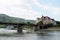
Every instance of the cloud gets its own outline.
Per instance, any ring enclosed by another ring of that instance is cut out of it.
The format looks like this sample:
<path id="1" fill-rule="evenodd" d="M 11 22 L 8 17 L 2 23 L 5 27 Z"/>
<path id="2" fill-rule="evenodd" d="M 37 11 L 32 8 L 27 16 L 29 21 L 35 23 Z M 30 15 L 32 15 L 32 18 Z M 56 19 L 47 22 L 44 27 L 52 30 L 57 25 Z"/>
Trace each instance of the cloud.
<path id="1" fill-rule="evenodd" d="M 40 8 L 41 8 L 46 11 L 48 11 L 55 15 L 59 15 L 60 13 L 60 8 L 53 6 L 52 7 L 50 2 L 50 5 L 47 5 L 39 3 L 37 0 L 34 0 L 34 4 Z"/>
<path id="2" fill-rule="evenodd" d="M 50 3 L 50 5 L 45 5 L 38 2 L 38 0 L 0 0 L 0 13 L 6 14 L 10 16 L 22 18 L 29 19 L 36 19 L 37 17 L 41 17 L 41 16 L 43 13 L 41 11 L 39 12 L 33 9 L 32 6 L 35 5 L 40 9 L 41 8 L 43 10 L 50 12 L 54 15 L 59 15 L 60 13 L 60 8 L 53 6 L 52 7 Z"/>
<path id="3" fill-rule="evenodd" d="M 0 13 L 6 14 L 10 16 L 18 17 L 28 19 L 35 19 L 41 15 L 42 14 L 32 9 L 33 3 L 33 1 L 31 0 L 0 0 Z"/>

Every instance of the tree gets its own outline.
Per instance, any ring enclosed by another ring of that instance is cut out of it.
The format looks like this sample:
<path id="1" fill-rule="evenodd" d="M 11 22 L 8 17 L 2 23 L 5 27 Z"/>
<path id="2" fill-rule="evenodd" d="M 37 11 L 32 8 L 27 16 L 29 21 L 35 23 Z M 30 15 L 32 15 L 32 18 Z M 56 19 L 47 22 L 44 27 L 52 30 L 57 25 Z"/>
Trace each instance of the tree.
<path id="1" fill-rule="evenodd" d="M 60 27 L 60 21 L 56 21 L 57 25 L 56 26 Z"/>
<path id="2" fill-rule="evenodd" d="M 53 24 L 51 23 L 47 24 L 46 23 L 46 28 L 53 27 Z"/>
<path id="3" fill-rule="evenodd" d="M 43 24 L 43 22 L 41 21 L 37 23 L 38 26 L 42 26 Z"/>
<path id="4" fill-rule="evenodd" d="M 27 22 L 27 24 L 30 24 L 30 22 Z"/>

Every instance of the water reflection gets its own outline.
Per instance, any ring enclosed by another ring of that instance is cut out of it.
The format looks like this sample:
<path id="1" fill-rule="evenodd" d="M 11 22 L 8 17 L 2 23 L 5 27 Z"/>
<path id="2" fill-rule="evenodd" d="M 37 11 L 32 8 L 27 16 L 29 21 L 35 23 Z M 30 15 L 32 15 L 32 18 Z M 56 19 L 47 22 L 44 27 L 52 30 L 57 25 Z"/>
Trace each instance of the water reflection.
<path id="1" fill-rule="evenodd" d="M 12 30 L 0 29 L 0 40 L 60 40 L 60 31 L 49 31 L 45 30 L 43 31 L 33 32 L 27 33 L 29 32 L 25 33 L 18 34 L 15 29 L 15 31 Z"/>
<path id="2" fill-rule="evenodd" d="M 60 31 L 46 31 L 46 30 L 43 32 L 37 33 L 37 40 L 40 40 L 38 39 L 43 40 L 60 40 Z"/>

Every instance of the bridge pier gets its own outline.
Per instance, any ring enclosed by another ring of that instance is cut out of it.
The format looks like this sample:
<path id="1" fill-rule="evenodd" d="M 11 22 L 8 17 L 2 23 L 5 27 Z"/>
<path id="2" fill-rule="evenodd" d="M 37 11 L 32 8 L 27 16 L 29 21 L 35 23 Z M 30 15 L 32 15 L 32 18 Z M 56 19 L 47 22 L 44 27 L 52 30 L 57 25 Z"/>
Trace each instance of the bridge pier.
<path id="1" fill-rule="evenodd" d="M 36 25 L 34 28 L 34 31 L 38 31 L 39 29 L 38 25 L 37 27 Z"/>
<path id="2" fill-rule="evenodd" d="M 22 33 L 22 26 L 20 25 L 17 26 L 17 31 L 18 33 Z"/>

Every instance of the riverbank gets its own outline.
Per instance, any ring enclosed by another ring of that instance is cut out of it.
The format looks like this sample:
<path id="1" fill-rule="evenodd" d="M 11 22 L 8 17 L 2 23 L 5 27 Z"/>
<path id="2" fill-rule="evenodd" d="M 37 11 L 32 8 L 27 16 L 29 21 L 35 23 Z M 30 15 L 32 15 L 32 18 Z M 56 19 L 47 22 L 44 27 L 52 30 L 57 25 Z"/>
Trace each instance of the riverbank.
<path id="1" fill-rule="evenodd" d="M 60 32 L 60 27 L 52 27 L 48 28 L 43 30 L 59 30 Z"/>

